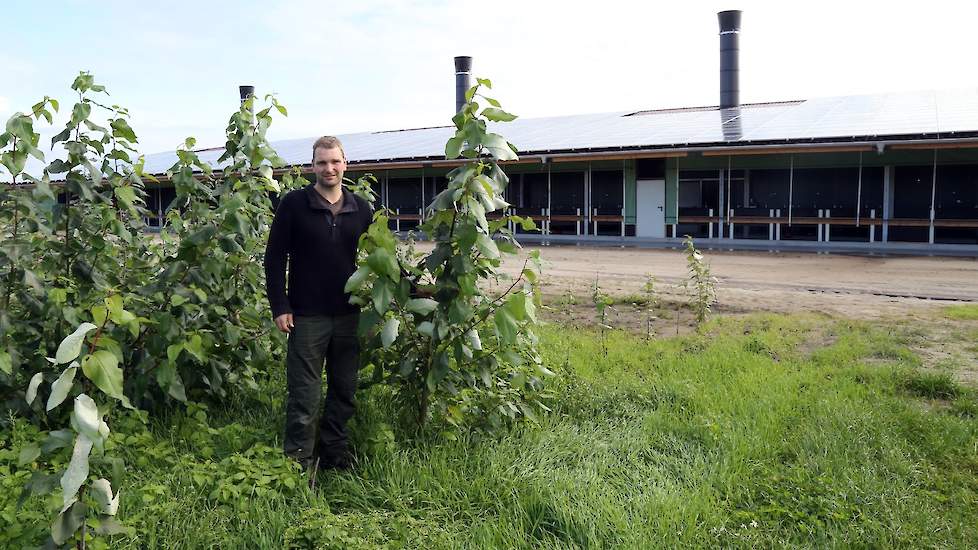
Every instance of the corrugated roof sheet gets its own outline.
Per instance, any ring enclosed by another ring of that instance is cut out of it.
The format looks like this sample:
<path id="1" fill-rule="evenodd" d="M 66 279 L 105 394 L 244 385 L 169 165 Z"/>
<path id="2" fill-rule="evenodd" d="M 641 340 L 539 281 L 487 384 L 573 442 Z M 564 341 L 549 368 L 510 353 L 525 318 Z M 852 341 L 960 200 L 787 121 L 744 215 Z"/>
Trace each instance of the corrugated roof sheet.
<path id="1" fill-rule="evenodd" d="M 712 107 L 620 112 L 525 119 L 495 126 L 494 130 L 500 132 L 524 154 L 573 151 L 742 145 L 764 143 L 890 138 L 905 136 L 951 137 L 961 133 L 978 133 L 978 89 L 949 91 L 911 92 L 824 98 L 796 101 L 744 105 L 739 108 L 722 110 Z M 426 128 L 340 135 L 350 163 L 442 159 L 445 141 L 453 135 L 453 127 Z M 271 144 L 289 164 L 307 164 L 315 137 L 276 141 Z M 177 159 L 172 151 L 147 156 L 146 169 L 153 173 L 164 173 Z M 215 164 L 220 150 L 200 152 L 201 158 Z"/>

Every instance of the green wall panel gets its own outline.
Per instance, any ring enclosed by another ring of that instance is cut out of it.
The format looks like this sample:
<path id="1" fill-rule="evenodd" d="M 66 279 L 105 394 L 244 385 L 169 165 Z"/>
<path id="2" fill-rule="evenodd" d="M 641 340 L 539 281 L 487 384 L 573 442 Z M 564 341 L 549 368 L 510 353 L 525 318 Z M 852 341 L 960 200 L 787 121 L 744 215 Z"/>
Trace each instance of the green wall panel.
<path id="1" fill-rule="evenodd" d="M 666 158 L 665 188 L 665 224 L 672 224 L 677 223 L 678 213 L 678 174 L 680 169 L 686 169 L 686 158 Z"/>
<path id="2" fill-rule="evenodd" d="M 624 181 L 625 183 L 624 194 L 625 224 L 636 224 L 636 203 L 637 199 L 636 176 L 636 166 L 634 160 L 626 160 L 624 163 Z"/>

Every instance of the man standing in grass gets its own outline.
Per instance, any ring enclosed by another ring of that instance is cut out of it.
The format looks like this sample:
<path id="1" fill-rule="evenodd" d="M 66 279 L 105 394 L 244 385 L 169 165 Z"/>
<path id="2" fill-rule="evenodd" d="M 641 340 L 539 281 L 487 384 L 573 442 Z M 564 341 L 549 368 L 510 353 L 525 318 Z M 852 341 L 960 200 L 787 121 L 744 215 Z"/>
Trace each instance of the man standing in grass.
<path id="1" fill-rule="evenodd" d="M 359 362 L 357 333 L 359 308 L 349 303 L 349 294 L 344 292 L 345 282 L 356 269 L 357 246 L 360 235 L 366 231 L 372 219 L 370 204 L 342 186 L 347 163 L 342 145 L 336 137 L 324 136 L 314 142 L 312 164 L 316 182 L 288 193 L 277 208 L 267 244 L 264 262 L 268 298 L 277 329 L 288 334 L 287 369 L 287 403 L 284 452 L 297 460 L 306 468 L 350 469 L 351 465 L 346 424 L 353 414 Z M 322 412 L 318 414 L 321 400 L 322 372 L 325 360 L 327 389 Z"/>

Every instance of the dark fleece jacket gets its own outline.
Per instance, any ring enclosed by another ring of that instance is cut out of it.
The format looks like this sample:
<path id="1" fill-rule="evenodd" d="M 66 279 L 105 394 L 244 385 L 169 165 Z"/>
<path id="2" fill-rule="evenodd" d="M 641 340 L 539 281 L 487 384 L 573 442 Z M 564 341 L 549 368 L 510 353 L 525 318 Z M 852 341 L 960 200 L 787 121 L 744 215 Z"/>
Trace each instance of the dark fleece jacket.
<path id="1" fill-rule="evenodd" d="M 343 205 L 338 215 L 334 216 L 322 203 L 312 183 L 304 188 L 291 191 L 283 198 L 276 211 L 265 252 L 264 264 L 268 297 L 274 318 L 287 312 L 299 315 L 342 315 L 358 311 L 358 307 L 349 303 L 349 295 L 343 291 L 346 281 L 356 269 L 356 259 L 359 237 L 366 231 L 372 220 L 371 206 L 363 199 L 343 187 Z"/>

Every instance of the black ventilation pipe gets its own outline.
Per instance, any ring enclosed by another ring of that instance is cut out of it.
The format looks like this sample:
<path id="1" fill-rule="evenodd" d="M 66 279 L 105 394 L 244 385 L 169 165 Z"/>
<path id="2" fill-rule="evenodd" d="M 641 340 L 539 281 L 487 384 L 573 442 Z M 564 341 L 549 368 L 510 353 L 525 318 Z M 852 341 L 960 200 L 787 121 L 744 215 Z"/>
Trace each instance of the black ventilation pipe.
<path id="1" fill-rule="evenodd" d="M 738 10 L 729 10 L 718 13 L 720 32 L 720 109 L 736 107 L 740 105 L 739 94 L 739 37 L 741 26 L 741 18 L 742 12 Z"/>
<path id="2" fill-rule="evenodd" d="M 249 97 L 254 96 L 255 87 L 250 85 L 239 85 L 239 92 L 240 100 L 243 104 Z"/>
<path id="3" fill-rule="evenodd" d="M 458 56 L 454 58 L 456 81 L 456 98 L 455 113 L 458 113 L 466 103 L 465 95 L 467 91 L 471 86 L 471 74 L 472 58 L 469 56 Z"/>

